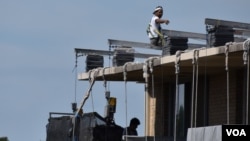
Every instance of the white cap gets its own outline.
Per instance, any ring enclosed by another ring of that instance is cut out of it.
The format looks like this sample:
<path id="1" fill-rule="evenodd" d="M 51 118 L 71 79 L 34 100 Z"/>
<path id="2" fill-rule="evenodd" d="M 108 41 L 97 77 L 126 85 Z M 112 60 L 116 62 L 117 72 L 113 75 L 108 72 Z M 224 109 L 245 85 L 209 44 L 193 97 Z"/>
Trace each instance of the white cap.
<path id="1" fill-rule="evenodd" d="M 157 6 L 154 11 L 153 14 L 157 11 L 161 9 L 163 10 L 162 6 Z"/>

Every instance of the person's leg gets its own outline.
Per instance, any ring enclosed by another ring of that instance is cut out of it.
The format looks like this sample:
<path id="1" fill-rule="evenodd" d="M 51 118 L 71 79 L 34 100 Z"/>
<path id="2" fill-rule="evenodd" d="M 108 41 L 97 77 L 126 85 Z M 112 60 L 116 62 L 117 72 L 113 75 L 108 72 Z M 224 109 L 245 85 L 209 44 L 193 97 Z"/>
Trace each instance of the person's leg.
<path id="1" fill-rule="evenodd" d="M 150 41 L 151 44 L 157 46 L 159 46 L 159 38 L 151 38 Z"/>

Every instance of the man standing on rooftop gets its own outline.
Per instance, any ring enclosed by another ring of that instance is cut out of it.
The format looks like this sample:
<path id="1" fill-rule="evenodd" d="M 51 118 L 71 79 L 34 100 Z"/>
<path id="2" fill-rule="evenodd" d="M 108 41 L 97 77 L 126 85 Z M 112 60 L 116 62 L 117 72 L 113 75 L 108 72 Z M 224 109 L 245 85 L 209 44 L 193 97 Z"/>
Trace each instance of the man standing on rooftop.
<path id="1" fill-rule="evenodd" d="M 163 47 L 165 44 L 164 45 L 165 40 L 161 31 L 161 24 L 169 24 L 170 21 L 167 19 L 161 19 L 163 15 L 163 10 L 162 6 L 157 6 L 153 12 L 153 17 L 152 17 L 147 30 L 148 36 L 150 38 L 150 42 L 152 45 L 159 46 Z"/>

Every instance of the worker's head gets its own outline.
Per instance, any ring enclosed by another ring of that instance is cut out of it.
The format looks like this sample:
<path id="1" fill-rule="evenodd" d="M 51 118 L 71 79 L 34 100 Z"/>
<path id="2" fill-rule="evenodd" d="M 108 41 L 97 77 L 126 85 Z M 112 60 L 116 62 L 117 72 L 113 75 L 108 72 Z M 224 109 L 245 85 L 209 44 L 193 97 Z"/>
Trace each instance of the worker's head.
<path id="1" fill-rule="evenodd" d="M 153 14 L 159 17 L 160 18 L 161 18 L 163 14 L 163 10 L 162 6 L 157 6 L 154 10 Z"/>
<path id="2" fill-rule="evenodd" d="M 130 127 L 132 127 L 136 129 L 139 124 L 140 126 L 140 122 L 139 119 L 135 118 L 132 118 L 130 121 Z"/>

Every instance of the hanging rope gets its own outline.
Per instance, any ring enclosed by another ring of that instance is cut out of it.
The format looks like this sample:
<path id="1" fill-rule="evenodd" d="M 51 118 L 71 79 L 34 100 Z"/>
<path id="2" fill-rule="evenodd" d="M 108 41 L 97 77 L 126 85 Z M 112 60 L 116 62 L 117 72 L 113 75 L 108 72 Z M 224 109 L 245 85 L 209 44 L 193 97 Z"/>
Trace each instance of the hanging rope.
<path id="1" fill-rule="evenodd" d="M 125 88 L 125 111 L 126 123 L 126 127 L 128 126 L 127 121 L 127 65 L 132 63 L 133 62 L 128 62 L 124 64 L 123 67 L 123 73 Z M 125 140 L 127 141 L 127 137 L 126 135 Z M 127 130 L 127 128 L 126 129 L 126 133 L 128 133 Z"/>
<path id="2" fill-rule="evenodd" d="M 179 49 L 176 53 L 175 67 L 176 81 L 176 90 L 175 105 L 175 114 L 174 129 L 174 141 L 176 141 L 177 131 L 177 124 L 178 114 L 179 98 L 179 88 L 178 75 L 180 70 L 179 67 L 180 62 L 181 54 L 183 51 L 179 51 Z"/>
<path id="3" fill-rule="evenodd" d="M 145 121 L 145 131 L 146 129 L 145 133 L 146 131 L 145 140 L 147 141 L 147 136 L 146 138 L 148 128 L 147 119 L 147 112 L 148 114 L 147 110 L 148 112 L 147 107 L 148 104 L 147 99 L 148 85 L 148 76 L 149 78 L 148 69 L 148 64 L 145 60 L 145 63 L 143 65 L 143 77 L 145 80 L 145 87 L 144 85 L 145 89 L 144 91 L 145 93 L 145 97 L 144 101 L 145 103 L 144 104 L 145 118 L 146 116 Z"/>
<path id="4" fill-rule="evenodd" d="M 199 75 L 198 70 L 198 65 L 199 51 L 197 51 L 195 58 L 196 56 L 196 78 L 195 83 L 196 81 L 195 92 L 195 118 L 194 125 L 196 128 L 197 124 L 196 126 L 197 122 L 197 108 L 198 102 L 197 104 L 198 98 L 198 73 Z"/>
<path id="5" fill-rule="evenodd" d="M 158 59 L 160 57 L 152 57 L 148 58 L 148 59 L 144 61 L 143 68 L 143 77 L 145 80 L 145 97 L 147 97 L 148 89 L 148 85 L 149 81 L 148 79 L 149 77 L 148 68 L 150 68 L 150 71 L 152 75 L 152 94 L 153 98 L 155 97 L 154 94 L 154 83 L 153 68 L 154 65 L 153 62 L 154 59 Z M 145 116 L 146 118 L 147 116 L 148 111 L 147 107 L 148 103 L 147 98 L 144 99 L 145 103 Z M 147 120 L 145 117 L 145 127 L 146 132 L 148 131 L 148 127 Z M 145 135 L 145 140 L 147 141 L 147 137 Z M 154 133 L 155 131 L 155 126 L 154 128 Z M 154 141 L 155 139 L 155 134 L 154 136 Z"/>
<path id="6" fill-rule="evenodd" d="M 102 74 L 103 80 L 104 81 L 103 86 L 105 87 L 105 91 L 107 91 L 107 83 L 105 78 L 105 74 L 103 73 L 105 73 L 105 69 L 108 67 L 104 67 L 102 70 Z"/>
<path id="7" fill-rule="evenodd" d="M 104 88 L 105 86 L 105 95 L 107 99 L 110 95 L 109 87 L 108 89 L 107 87 L 107 82 L 105 78 L 105 69 L 107 69 L 107 67 L 106 67 L 102 69 L 102 74 L 104 83 L 103 84 Z"/>
<path id="8" fill-rule="evenodd" d="M 77 60 L 78 56 L 76 52 L 75 57 L 75 65 L 72 71 L 73 72 L 75 72 L 75 77 L 74 82 L 75 80 L 74 85 L 75 85 L 74 88 L 74 103 L 76 103 L 76 99 L 77 89 L 77 73 L 78 73 L 77 69 L 77 65 L 78 61 Z"/>
<path id="9" fill-rule="evenodd" d="M 95 69 L 93 73 L 92 72 L 91 70 L 89 73 L 90 80 L 90 84 L 89 88 L 84 97 L 80 104 L 80 105 L 76 113 L 76 116 L 78 114 L 80 109 L 82 109 L 82 108 L 86 101 L 89 97 L 90 93 L 95 82 L 95 78 L 99 71 L 98 69 Z"/>
<path id="10" fill-rule="evenodd" d="M 193 53 L 193 58 L 192 62 L 193 66 L 193 74 L 192 85 L 192 89 L 191 104 L 191 120 L 190 125 L 192 126 L 190 126 L 192 129 L 193 125 L 193 115 L 194 107 L 193 109 L 194 103 L 194 94 L 195 80 L 194 82 L 195 78 L 195 67 L 196 63 L 195 56 L 196 50 L 194 50 Z"/>
<path id="11" fill-rule="evenodd" d="M 230 101 L 229 86 L 229 71 L 228 64 L 228 60 L 229 46 L 230 46 L 234 43 L 230 42 L 228 43 L 226 43 L 225 50 L 225 69 L 227 73 L 227 124 L 230 124 Z"/>
<path id="12" fill-rule="evenodd" d="M 154 61 L 155 59 L 159 59 L 161 57 L 151 57 L 145 62 L 148 62 L 149 66 L 152 79 L 152 90 L 151 94 L 152 92 L 152 96 L 154 99 L 154 103 L 153 103 L 156 108 L 155 96 L 154 83 L 154 72 L 153 74 Z M 155 128 L 156 122 L 156 118 L 153 118 L 155 119 L 154 122 L 154 141 L 156 140 L 155 135 L 156 126 Z M 154 113 L 155 117 L 156 117 L 156 113 Z M 156 112 L 156 109 L 153 110 Z"/>
<path id="13" fill-rule="evenodd" d="M 93 99 L 92 90 L 90 91 L 91 101 L 92 111 L 94 111 Z M 91 83 L 91 76 L 90 75 L 93 71 L 94 70 L 90 70 L 89 73 L 89 83 Z"/>
<path id="14" fill-rule="evenodd" d="M 74 117 L 75 119 L 78 115 L 80 111 L 85 103 L 89 96 L 95 81 L 95 78 L 98 72 L 98 69 L 95 69 L 93 75 L 91 70 L 89 73 L 89 77 L 91 78 L 90 80 L 90 84 L 89 88 L 80 104 L 79 108 L 77 108 L 77 112 L 76 110 Z M 73 141 L 74 139 L 75 131 L 74 131 L 76 124 L 75 126 L 75 122 L 74 121 L 73 128 Z"/>
<path id="15" fill-rule="evenodd" d="M 198 87 L 198 63 L 199 51 L 200 50 L 196 49 L 194 50 L 193 51 L 193 57 L 192 61 L 193 67 L 193 72 L 192 93 L 191 111 L 191 129 L 193 126 L 196 127 L 196 123 L 197 111 L 197 103 Z M 193 121 L 193 115 L 195 119 L 193 124 Z M 195 108 L 195 115 L 194 112 L 194 106 Z M 194 102 L 194 98 L 195 100 L 195 105 Z"/>
<path id="16" fill-rule="evenodd" d="M 244 66 L 245 64 L 247 67 L 247 79 L 246 90 L 247 88 L 246 93 L 246 125 L 248 125 L 248 120 L 249 112 L 248 108 L 249 110 L 249 54 L 250 42 L 250 38 L 247 39 L 247 40 L 243 42 L 243 51 L 244 49 L 243 57 Z"/>

